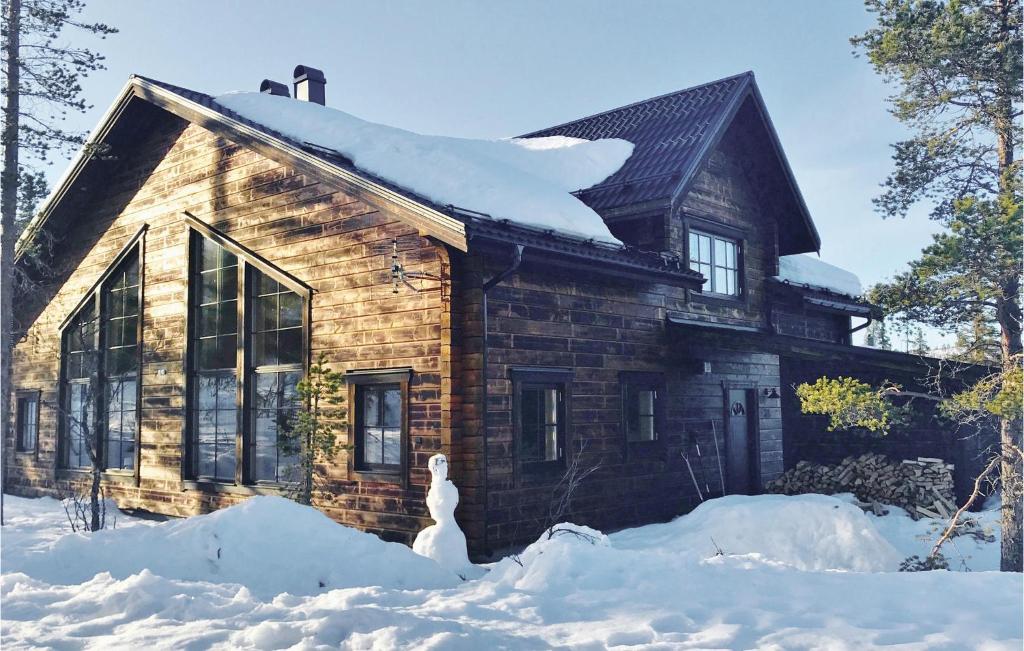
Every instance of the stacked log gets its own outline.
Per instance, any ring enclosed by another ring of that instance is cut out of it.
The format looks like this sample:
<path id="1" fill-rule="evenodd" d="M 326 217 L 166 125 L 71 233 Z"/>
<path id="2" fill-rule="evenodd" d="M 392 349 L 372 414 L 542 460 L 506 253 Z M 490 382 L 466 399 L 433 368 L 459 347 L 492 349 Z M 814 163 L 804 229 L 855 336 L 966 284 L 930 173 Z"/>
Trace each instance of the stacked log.
<path id="1" fill-rule="evenodd" d="M 816 493 L 831 494 L 848 492 L 877 512 L 880 504 L 890 504 L 906 509 L 913 518 L 926 517 L 947 519 L 956 511 L 953 475 L 954 466 L 936 458 L 919 457 L 915 460 L 893 461 L 881 454 L 867 453 L 856 457 L 848 457 L 835 465 L 820 465 L 802 461 L 793 468 L 766 485 L 767 492 L 786 494 Z"/>

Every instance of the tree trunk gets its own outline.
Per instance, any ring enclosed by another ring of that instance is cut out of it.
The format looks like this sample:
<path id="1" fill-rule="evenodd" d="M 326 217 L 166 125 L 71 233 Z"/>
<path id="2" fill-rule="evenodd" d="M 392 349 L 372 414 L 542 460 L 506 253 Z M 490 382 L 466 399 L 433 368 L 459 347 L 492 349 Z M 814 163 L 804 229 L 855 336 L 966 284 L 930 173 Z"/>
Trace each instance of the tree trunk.
<path id="1" fill-rule="evenodd" d="M 3 170 L 0 174 L 0 212 L 0 524 L 3 524 L 3 493 L 6 487 L 6 443 L 12 432 L 11 423 L 11 354 L 13 347 L 13 269 L 15 246 L 15 219 L 17 211 L 19 171 L 19 145 L 18 141 L 20 101 L 19 91 L 20 85 L 19 39 L 20 35 L 20 0 L 8 0 L 6 22 L 7 39 L 4 45 L 4 59 L 6 67 L 3 118 L 3 129 L 0 135 L 4 152 Z"/>
<path id="2" fill-rule="evenodd" d="M 101 484 L 101 471 L 98 464 L 93 463 L 92 474 L 92 479 L 90 489 L 90 531 L 97 531 L 101 528 L 100 505 L 100 501 L 99 497 Z"/>
<path id="3" fill-rule="evenodd" d="M 1024 569 L 1024 489 L 1024 465 L 1021 458 L 1022 442 L 1022 423 L 1020 419 L 1002 419 L 1000 423 L 1000 448 L 1001 458 L 1000 475 L 1002 506 L 1001 511 L 1001 549 L 1000 570 L 1020 572 Z M 1021 311 L 1014 298 L 1007 301 L 1001 301 L 997 313 L 1000 325 L 1004 374 L 1012 370 L 1013 366 L 1021 363 L 1020 355 L 1022 350 L 1020 323 Z M 1020 285 L 1014 281 L 1007 289 L 1007 296 L 1016 297 Z"/>

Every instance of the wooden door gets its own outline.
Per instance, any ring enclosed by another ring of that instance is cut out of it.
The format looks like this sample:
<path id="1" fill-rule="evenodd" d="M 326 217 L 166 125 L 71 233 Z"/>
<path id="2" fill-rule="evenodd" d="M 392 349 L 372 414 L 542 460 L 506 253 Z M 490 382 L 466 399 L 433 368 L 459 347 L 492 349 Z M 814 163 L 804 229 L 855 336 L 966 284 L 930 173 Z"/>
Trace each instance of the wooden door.
<path id="1" fill-rule="evenodd" d="M 756 397 L 753 391 L 748 389 L 727 389 L 726 414 L 727 421 L 726 434 L 726 486 L 728 494 L 751 494 L 757 492 L 759 488 L 755 479 L 758 473 L 756 437 L 754 422 L 756 415 Z"/>

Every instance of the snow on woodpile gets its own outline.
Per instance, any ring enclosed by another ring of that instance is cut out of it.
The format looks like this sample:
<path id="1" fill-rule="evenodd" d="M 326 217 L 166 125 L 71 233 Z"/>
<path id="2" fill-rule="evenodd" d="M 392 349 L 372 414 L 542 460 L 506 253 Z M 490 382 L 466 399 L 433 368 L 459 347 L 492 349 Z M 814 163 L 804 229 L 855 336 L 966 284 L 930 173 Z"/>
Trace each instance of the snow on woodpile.
<path id="1" fill-rule="evenodd" d="M 832 291 L 852 297 L 859 297 L 863 292 L 860 280 L 854 273 L 822 261 L 809 255 L 800 254 L 796 255 L 780 256 L 779 261 L 779 274 L 776 278 L 783 281 Z"/>
<path id="2" fill-rule="evenodd" d="M 558 136 L 529 139 L 481 140 L 425 135 L 360 119 L 342 111 L 314 103 L 266 94 L 240 92 L 217 96 L 217 103 L 249 119 L 298 141 L 334 150 L 351 159 L 355 166 L 443 205 L 453 205 L 524 224 L 552 229 L 605 242 L 618 243 L 599 215 L 569 193 L 598 184 L 619 169 L 633 151 L 633 144 L 616 138 L 593 141 Z"/>
<path id="3" fill-rule="evenodd" d="M 319 511 L 280 497 L 260 496 L 214 513 L 147 526 L 108 529 L 90 534 L 67 535 L 20 555 L 18 549 L 4 549 L 4 572 L 17 571 L 53 584 L 81 583 L 105 571 L 118 580 L 146 570 L 168 579 L 240 584 L 259 597 L 268 598 L 283 592 L 299 595 L 310 595 L 333 589 L 360 586 L 381 586 L 389 588 L 442 588 L 460 583 L 459 577 L 402 545 L 382 541 L 378 537 L 335 523 Z"/>
<path id="4" fill-rule="evenodd" d="M 729 555 L 752 555 L 759 560 L 781 564 L 801 570 L 842 570 L 864 572 L 894 571 L 903 558 L 890 543 L 883 538 L 860 508 L 829 496 L 809 494 L 797 496 L 764 495 L 756 496 L 728 496 L 703 503 L 695 510 L 668 523 L 651 525 L 611 535 L 613 547 L 671 554 L 683 557 L 710 558 L 720 550 Z"/>

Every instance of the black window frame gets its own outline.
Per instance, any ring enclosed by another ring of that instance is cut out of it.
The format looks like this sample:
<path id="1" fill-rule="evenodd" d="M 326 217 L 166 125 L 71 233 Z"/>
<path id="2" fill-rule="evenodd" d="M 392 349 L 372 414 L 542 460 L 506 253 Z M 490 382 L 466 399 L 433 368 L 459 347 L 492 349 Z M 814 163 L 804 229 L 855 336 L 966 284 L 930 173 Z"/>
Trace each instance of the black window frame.
<path id="1" fill-rule="evenodd" d="M 408 488 L 409 444 L 409 388 L 412 377 L 412 368 L 402 368 L 355 370 L 348 371 L 344 376 L 348 387 L 349 423 L 349 441 L 351 448 L 348 458 L 349 477 L 354 480 L 398 483 Z M 389 389 L 399 389 L 401 402 L 400 417 L 400 460 L 398 464 L 368 464 L 364 462 L 364 448 L 362 419 L 364 410 L 362 400 L 368 390 L 384 390 Z"/>
<path id="2" fill-rule="evenodd" d="M 39 420 L 41 412 L 40 406 L 41 398 L 41 391 L 37 389 L 20 389 L 15 391 L 15 451 L 20 454 L 37 455 L 39 444 Z M 33 429 L 31 446 L 27 446 L 23 437 L 26 427 L 30 423 Z"/>
<path id="3" fill-rule="evenodd" d="M 625 456 L 629 457 L 631 451 L 635 453 L 639 449 L 663 445 L 664 439 L 666 392 L 665 380 L 663 373 L 651 372 L 622 371 L 619 375 L 621 391 L 621 425 Z M 648 416 L 652 420 L 653 434 L 653 439 L 630 439 L 630 433 L 633 425 L 630 421 L 631 415 L 630 404 L 637 396 L 639 391 L 650 391 L 654 392 L 653 413 Z"/>
<path id="4" fill-rule="evenodd" d="M 256 429 L 258 405 L 256 391 L 259 376 L 271 373 L 297 373 L 299 381 L 308 373 L 310 358 L 310 335 L 312 288 L 213 227 L 187 212 L 183 215 L 189 231 L 187 270 L 188 275 L 185 358 L 186 399 L 185 420 L 185 435 L 182 440 L 182 480 L 185 487 L 206 490 L 275 491 L 293 486 L 296 481 L 280 478 L 280 467 L 275 466 L 275 478 L 271 480 L 253 476 L 257 461 Z M 232 480 L 198 474 L 196 412 L 198 402 L 197 381 L 202 372 L 197 368 L 196 358 L 198 351 L 196 332 L 198 321 L 196 314 L 198 285 L 194 282 L 198 261 L 199 245 L 203 240 L 211 242 L 237 258 L 236 326 L 235 367 L 222 369 L 225 375 L 230 374 L 235 378 L 235 466 Z M 301 332 L 298 362 L 256 366 L 253 352 L 255 303 L 254 293 L 259 277 L 267 277 L 300 298 L 301 327 L 296 328 Z"/>
<path id="5" fill-rule="evenodd" d="M 572 369 L 559 367 L 513 367 L 510 371 L 513 392 L 512 417 L 514 443 L 515 465 L 518 479 L 539 475 L 543 476 L 559 472 L 565 469 L 568 455 L 572 449 L 572 390 L 574 375 Z M 556 422 L 556 440 L 557 458 L 549 460 L 545 459 L 524 458 L 523 403 L 523 392 L 527 390 L 549 390 L 554 389 L 558 392 L 559 400 Z"/>
<path id="6" fill-rule="evenodd" d="M 120 481 L 133 480 L 137 486 L 140 480 L 142 413 L 143 321 L 145 262 L 145 236 L 149 224 L 143 224 L 124 246 L 59 326 L 61 347 L 59 367 L 57 446 L 56 462 L 58 475 L 74 477 L 91 471 L 91 464 L 70 466 L 70 443 L 69 410 L 74 386 L 87 386 L 91 403 L 84 406 L 88 418 L 92 421 L 93 435 L 101 469 L 106 478 Z M 134 361 L 135 390 L 133 396 L 135 407 L 131 412 L 134 417 L 134 435 L 131 468 L 109 467 L 107 431 L 108 421 L 106 391 L 109 378 L 107 371 L 107 291 L 111 282 L 124 265 L 133 261 L 137 266 L 135 330 Z M 85 377 L 70 377 L 69 348 L 70 328 L 79 326 L 80 316 L 89 311 L 91 346 L 80 354 L 93 356 L 94 364 Z"/>
<path id="7" fill-rule="evenodd" d="M 706 266 L 710 268 L 710 275 L 705 275 L 706 281 L 706 288 L 701 293 L 727 299 L 741 299 L 744 294 L 742 249 L 743 251 L 743 239 L 708 229 L 689 227 L 686 233 L 686 256 L 688 268 L 704 274 L 699 267 Z M 710 259 L 706 262 L 700 259 L 698 250 L 698 256 L 695 260 L 692 241 L 694 237 L 710 239 L 709 253 Z M 734 260 L 735 266 L 729 266 L 727 261 L 721 263 L 717 260 L 716 247 L 717 240 L 734 248 Z M 735 285 L 735 292 L 722 291 L 718 286 L 716 272 L 719 268 L 732 274 Z"/>

